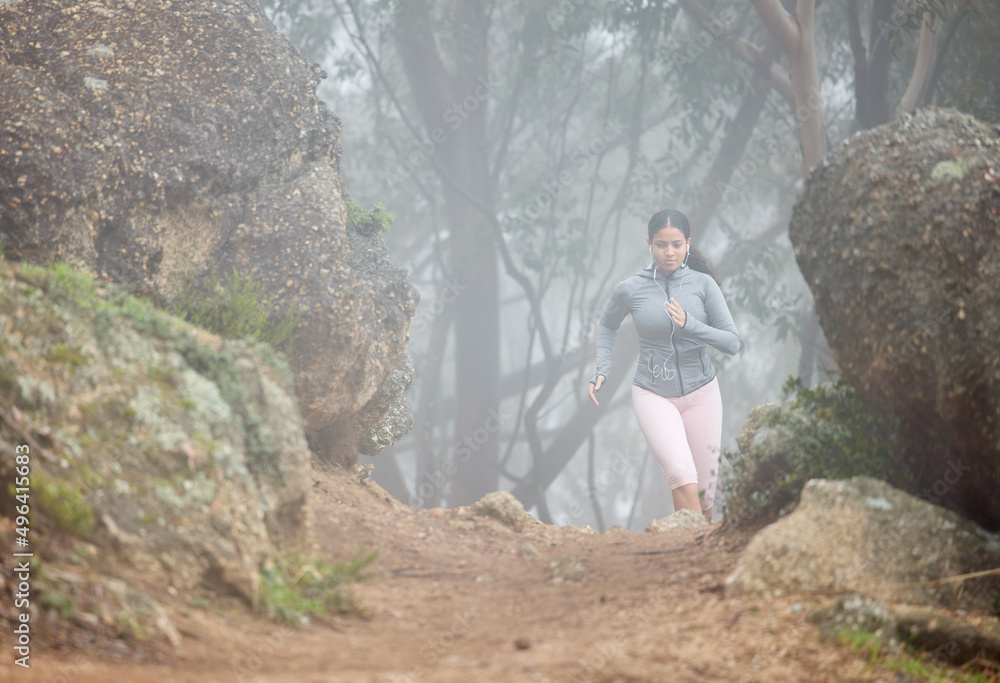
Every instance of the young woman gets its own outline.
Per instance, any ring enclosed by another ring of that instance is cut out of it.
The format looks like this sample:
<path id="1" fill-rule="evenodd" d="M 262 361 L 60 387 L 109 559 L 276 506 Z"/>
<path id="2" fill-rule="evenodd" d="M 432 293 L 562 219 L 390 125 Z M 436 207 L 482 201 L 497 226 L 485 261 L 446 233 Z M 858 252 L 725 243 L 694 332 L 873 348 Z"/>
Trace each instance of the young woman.
<path id="1" fill-rule="evenodd" d="M 704 255 L 691 247 L 689 221 L 681 211 L 665 210 L 654 214 L 648 224 L 648 241 L 652 264 L 617 285 L 598 327 L 596 345 L 596 372 L 588 387 L 591 400 L 599 405 L 596 396 L 608 375 L 616 333 L 626 314 L 631 314 L 640 338 L 640 354 L 632 389 L 633 409 L 645 440 L 667 474 L 675 510 L 687 509 L 702 512 L 711 520 L 721 445 L 722 403 L 716 374 L 707 354 L 708 345 L 732 356 L 738 351 L 741 342 L 718 282 L 718 277 Z"/>

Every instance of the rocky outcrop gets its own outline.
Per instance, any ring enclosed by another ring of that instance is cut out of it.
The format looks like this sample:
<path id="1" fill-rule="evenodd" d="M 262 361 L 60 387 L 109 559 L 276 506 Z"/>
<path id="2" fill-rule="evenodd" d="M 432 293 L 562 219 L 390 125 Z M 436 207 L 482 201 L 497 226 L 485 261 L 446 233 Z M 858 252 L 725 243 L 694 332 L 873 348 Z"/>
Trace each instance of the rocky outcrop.
<path id="1" fill-rule="evenodd" d="M 306 61 L 280 36 L 255 3 L 238 0 L 193 0 L 181 3 L 145 5 L 129 0 L 74 2 L 35 0 L 0 3 L 0 231 L 8 256 L 38 262 L 60 259 L 89 269 L 136 292 L 171 301 L 183 276 L 203 277 L 210 270 L 252 272 L 264 286 L 277 320 L 295 303 L 302 316 L 290 358 L 298 401 L 317 450 L 347 463 L 400 394 L 378 395 L 397 369 L 406 374 L 403 356 L 408 323 L 416 307 L 416 295 L 403 270 L 391 266 L 381 232 L 348 224 L 339 169 L 339 121 L 314 94 L 322 73 Z M 406 383 L 393 380 L 393 392 Z"/>
<path id="2" fill-rule="evenodd" d="M 838 481 L 814 479 L 805 484 L 797 510 L 757 533 L 746 547 L 733 574 L 726 581 L 726 596 L 760 593 L 775 595 L 806 592 L 857 593 L 895 602 L 962 608 L 983 613 L 994 611 L 1000 583 L 1000 576 L 982 576 L 959 580 L 954 577 L 1000 567 L 1000 536 L 988 532 L 954 512 L 916 498 L 881 481 L 864 477 Z"/>
<path id="3" fill-rule="evenodd" d="M 131 580 L 191 597 L 201 589 L 255 600 L 260 567 L 286 550 L 308 547 L 310 540 L 310 457 L 296 403 L 290 394 L 291 374 L 266 346 L 224 340 L 196 329 L 112 287 L 100 287 L 92 279 L 64 266 L 46 270 L 0 264 L 0 473 L 4 482 L 13 482 L 14 450 L 30 452 L 31 543 L 58 530 L 100 551 L 86 555 L 101 575 Z M 12 517 L 13 488 L 0 487 L 0 514 Z"/>
<path id="4" fill-rule="evenodd" d="M 854 137 L 832 153 L 813 172 L 795 208 L 789 229 L 798 263 L 814 295 L 818 317 L 841 372 L 873 406 L 889 407 L 901 417 L 911 438 L 904 448 L 912 470 L 923 478 L 914 488 L 994 529 L 1000 529 L 1000 383 L 1000 298 L 996 295 L 1000 276 L 1000 128 L 949 110 L 924 110 Z"/>

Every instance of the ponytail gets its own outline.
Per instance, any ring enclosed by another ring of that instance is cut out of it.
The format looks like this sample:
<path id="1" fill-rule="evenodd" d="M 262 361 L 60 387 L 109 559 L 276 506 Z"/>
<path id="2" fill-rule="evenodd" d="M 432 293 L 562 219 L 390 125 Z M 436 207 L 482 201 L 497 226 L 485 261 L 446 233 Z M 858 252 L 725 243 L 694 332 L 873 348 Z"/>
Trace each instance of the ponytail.
<path id="1" fill-rule="evenodd" d="M 693 270 L 707 274 L 712 277 L 721 288 L 721 278 L 718 272 L 714 266 L 706 256 L 696 248 L 690 247 L 690 255 L 688 259 L 688 267 Z"/>

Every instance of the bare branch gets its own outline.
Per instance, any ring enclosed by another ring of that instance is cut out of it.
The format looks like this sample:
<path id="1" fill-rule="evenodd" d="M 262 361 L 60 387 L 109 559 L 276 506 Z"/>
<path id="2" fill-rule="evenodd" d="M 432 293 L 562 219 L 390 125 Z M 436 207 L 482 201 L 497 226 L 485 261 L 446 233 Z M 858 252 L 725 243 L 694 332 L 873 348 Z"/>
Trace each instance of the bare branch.
<path id="1" fill-rule="evenodd" d="M 715 30 L 720 31 L 719 38 L 736 51 L 739 56 L 755 69 L 765 69 L 769 72 L 770 86 L 790 103 L 794 103 L 794 95 L 788 73 L 778 65 L 774 64 L 771 57 L 765 55 L 766 50 L 744 38 L 735 36 L 731 30 L 715 18 L 711 11 L 707 9 L 697 0 L 680 0 L 681 7 L 703 26 L 713 26 Z"/>
<path id="2" fill-rule="evenodd" d="M 791 52 L 797 51 L 802 35 L 799 29 L 799 23 L 783 8 L 778 0 L 750 0 L 750 4 L 754 7 L 761 19 L 771 32 L 780 40 L 786 51 Z M 802 0 L 800 0 L 799 5 L 801 11 Z M 810 10 L 809 15 L 811 21 L 812 12 Z"/>

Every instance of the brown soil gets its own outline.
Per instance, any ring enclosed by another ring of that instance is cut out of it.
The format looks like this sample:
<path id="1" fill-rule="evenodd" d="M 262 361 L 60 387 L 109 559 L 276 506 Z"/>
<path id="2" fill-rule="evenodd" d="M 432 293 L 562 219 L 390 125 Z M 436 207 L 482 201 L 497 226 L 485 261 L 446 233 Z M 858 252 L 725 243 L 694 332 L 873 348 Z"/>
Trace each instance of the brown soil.
<path id="1" fill-rule="evenodd" d="M 810 681 L 892 680 L 892 674 L 876 671 L 853 649 L 820 642 L 804 615 L 821 599 L 736 600 L 724 598 L 723 582 L 736 563 L 741 544 L 711 528 L 637 534 L 627 532 L 591 534 L 569 527 L 541 527 L 518 533 L 496 521 L 461 510 L 413 510 L 398 503 L 375 484 L 360 482 L 341 471 L 315 473 L 316 537 L 330 558 L 352 557 L 361 547 L 379 548 L 374 579 L 354 591 L 373 616 L 368 620 L 340 617 L 297 628 L 250 616 L 245 608 L 221 602 L 208 609 L 190 608 L 183 596 L 161 595 L 164 606 L 183 637 L 182 652 L 138 659 L 130 655 L 34 648 L 30 672 L 14 665 L 8 633 L 1 637 L 0 681 L 156 682 L 257 681 L 263 682 L 362 681 L 380 682 L 457 681 Z M 576 555 L 587 570 L 580 579 L 554 577 L 550 564 L 565 555 Z"/>

